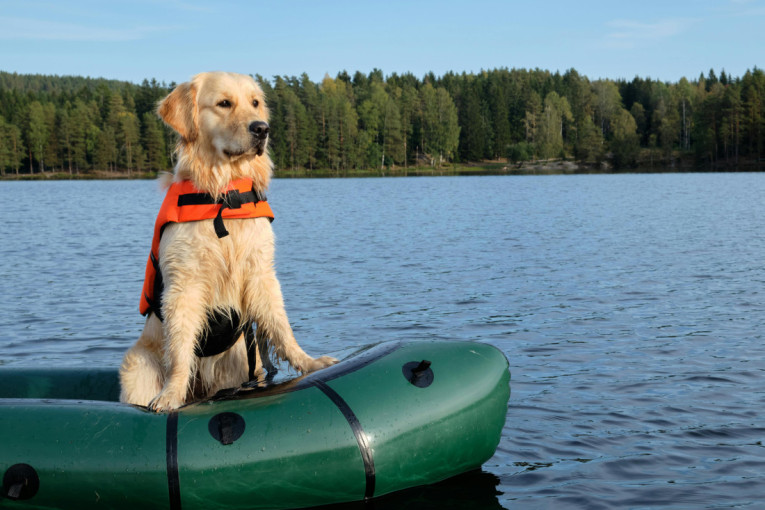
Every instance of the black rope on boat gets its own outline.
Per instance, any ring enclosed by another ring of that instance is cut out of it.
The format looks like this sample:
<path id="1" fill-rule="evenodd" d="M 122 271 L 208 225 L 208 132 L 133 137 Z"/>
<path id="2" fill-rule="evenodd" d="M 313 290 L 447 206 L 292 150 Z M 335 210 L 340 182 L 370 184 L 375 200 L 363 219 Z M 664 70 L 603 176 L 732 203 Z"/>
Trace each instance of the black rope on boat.
<path id="1" fill-rule="evenodd" d="M 361 455 L 364 464 L 366 480 L 365 499 L 370 499 L 374 496 L 375 486 L 375 470 L 372 450 L 367 437 L 360 422 L 355 414 L 345 400 L 322 380 L 316 380 L 312 383 L 325 394 L 338 408 L 348 422 L 356 439 Z"/>
<path id="2" fill-rule="evenodd" d="M 166 440 L 167 474 L 168 480 L 170 510 L 181 510 L 181 501 L 180 486 L 178 464 L 178 440 L 177 436 L 178 428 L 178 412 L 171 412 L 167 417 Z"/>

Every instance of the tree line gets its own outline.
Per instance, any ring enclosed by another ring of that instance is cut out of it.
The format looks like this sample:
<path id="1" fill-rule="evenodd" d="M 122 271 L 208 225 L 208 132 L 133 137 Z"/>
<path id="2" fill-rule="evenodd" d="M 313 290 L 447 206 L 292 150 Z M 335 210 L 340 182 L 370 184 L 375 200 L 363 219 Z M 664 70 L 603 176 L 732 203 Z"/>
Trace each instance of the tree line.
<path id="1" fill-rule="evenodd" d="M 650 162 L 666 166 L 679 157 L 692 158 L 699 166 L 718 168 L 765 162 L 765 73 L 757 67 L 736 78 L 711 70 L 692 81 L 684 78 L 675 83 L 637 77 L 632 80 L 591 80 L 572 69 L 562 73 L 536 69 L 496 69 L 475 74 L 451 73 L 438 77 L 431 73 L 420 79 L 409 73 L 385 76 L 379 69 L 368 74 L 343 72 L 315 83 L 306 75 L 268 79 L 256 76 L 264 89 L 271 112 L 271 154 L 277 168 L 338 171 L 494 160 L 520 161 L 562 158 L 595 165 L 607 162 L 620 169 Z M 156 102 L 175 86 L 146 79 L 139 85 L 114 80 L 0 73 L 0 172 L 5 173 L 36 173 L 53 170 L 77 175 L 96 171 L 155 172 L 171 168 L 174 135 L 155 115 Z"/>

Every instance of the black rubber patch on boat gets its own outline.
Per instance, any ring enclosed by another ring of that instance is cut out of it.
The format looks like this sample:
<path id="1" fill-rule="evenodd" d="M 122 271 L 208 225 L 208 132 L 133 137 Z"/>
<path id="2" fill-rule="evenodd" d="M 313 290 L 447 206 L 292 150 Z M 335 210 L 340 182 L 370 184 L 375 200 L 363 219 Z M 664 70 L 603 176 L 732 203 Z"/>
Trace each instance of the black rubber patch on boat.
<path id="1" fill-rule="evenodd" d="M 26 500 L 31 498 L 37 494 L 40 482 L 36 470 L 28 464 L 20 463 L 12 466 L 7 469 L 3 478 L 3 495 L 9 499 L 14 500 Z"/>
<path id="2" fill-rule="evenodd" d="M 178 412 L 169 413 L 167 420 L 166 437 L 167 478 L 168 476 L 169 501 L 171 510 L 181 510 L 180 486 L 178 464 L 178 443 L 177 439 L 178 421 Z"/>
<path id="3" fill-rule="evenodd" d="M 322 380 L 316 380 L 312 383 L 325 394 L 336 405 L 348 422 L 353 432 L 359 448 L 365 469 L 366 482 L 365 499 L 369 499 L 374 496 L 375 484 L 375 470 L 372 450 L 362 426 L 357 417 L 345 400 Z"/>
<path id="4" fill-rule="evenodd" d="M 431 368 L 431 362 L 427 360 L 423 360 L 419 362 L 415 361 L 406 363 L 402 368 L 402 372 L 405 378 L 412 384 L 417 387 L 422 388 L 429 387 L 432 383 L 434 378 L 434 374 Z"/>
<path id="5" fill-rule="evenodd" d="M 243 435 L 245 428 L 245 420 L 241 415 L 231 412 L 225 412 L 214 415 L 208 422 L 208 429 L 212 437 L 224 445 L 229 445 L 238 439 Z"/>

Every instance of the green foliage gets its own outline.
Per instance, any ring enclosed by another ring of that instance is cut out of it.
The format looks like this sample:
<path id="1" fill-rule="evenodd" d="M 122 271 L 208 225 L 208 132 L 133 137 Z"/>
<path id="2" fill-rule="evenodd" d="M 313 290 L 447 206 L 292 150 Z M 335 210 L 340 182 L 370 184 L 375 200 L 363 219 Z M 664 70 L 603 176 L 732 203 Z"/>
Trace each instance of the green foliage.
<path id="1" fill-rule="evenodd" d="M 595 115 L 596 124 L 600 127 L 602 136 L 608 139 L 610 132 L 612 120 L 622 108 L 622 99 L 616 83 L 606 80 L 599 80 L 593 84 Z"/>
<path id="2" fill-rule="evenodd" d="M 693 81 L 683 78 L 675 84 L 637 77 L 630 81 L 591 80 L 571 69 L 562 74 L 547 71 L 503 68 L 472 74 L 451 72 L 439 77 L 430 72 L 421 79 L 410 74 L 384 76 L 377 68 L 369 74 L 342 72 L 315 84 L 306 74 L 296 77 L 257 78 L 266 93 L 271 113 L 271 155 L 277 169 L 346 171 L 420 165 L 439 166 L 448 161 L 473 162 L 503 158 L 516 162 L 540 158 L 572 157 L 581 162 L 595 165 L 607 159 L 617 168 L 639 165 L 641 155 L 668 163 L 679 154 L 695 155 L 700 165 L 735 165 L 741 160 L 756 162 L 765 158 L 765 73 L 756 67 L 739 78 L 710 70 Z M 146 79 L 139 85 L 111 80 L 0 73 L 0 173 L 33 173 L 54 170 L 77 174 L 99 171 L 155 172 L 170 169 L 175 136 L 156 116 L 155 105 L 173 86 Z"/>
<path id="3" fill-rule="evenodd" d="M 601 131 L 595 124 L 590 116 L 586 116 L 581 122 L 579 127 L 577 140 L 574 146 L 574 150 L 577 160 L 587 163 L 599 163 L 602 159 L 604 152 L 604 142 Z"/>
<path id="4" fill-rule="evenodd" d="M 440 166 L 445 159 L 450 159 L 458 148 L 460 128 L 458 122 L 457 110 L 451 97 L 444 87 L 435 88 L 427 82 L 421 91 L 422 117 L 423 147 L 425 152 L 431 156 L 431 166 Z"/>
<path id="5" fill-rule="evenodd" d="M 560 97 L 555 91 L 551 91 L 545 98 L 544 107 L 536 123 L 537 127 L 537 143 L 539 156 L 544 159 L 559 157 L 560 154 L 564 153 L 564 135 L 570 128 L 574 120 L 569 103 L 565 97 Z"/>
<path id="6" fill-rule="evenodd" d="M 42 104 L 38 101 L 34 101 L 28 105 L 27 114 L 27 129 L 25 130 L 27 138 L 27 144 L 30 149 L 30 173 L 34 173 L 31 158 L 38 162 L 40 172 L 44 170 L 44 157 L 45 153 L 44 149 L 47 144 L 50 133 L 46 122 L 44 110 Z"/>
<path id="7" fill-rule="evenodd" d="M 458 116 L 460 129 L 459 148 L 460 159 L 467 161 L 479 161 L 493 155 L 491 149 L 493 138 L 490 126 L 489 109 L 487 102 L 488 97 L 483 92 L 481 82 L 477 79 L 465 79 L 459 95 L 459 108 Z"/>
<path id="8" fill-rule="evenodd" d="M 142 137 L 142 144 L 145 149 L 146 157 L 146 169 L 157 172 L 168 168 L 168 162 L 166 145 L 161 124 L 157 117 L 153 113 L 145 112 L 142 117 L 143 132 Z"/>
<path id="9" fill-rule="evenodd" d="M 639 136 L 637 133 L 637 124 L 633 116 L 626 109 L 619 109 L 612 118 L 611 125 L 613 136 L 610 143 L 614 165 L 621 168 L 635 166 L 640 147 L 639 142 Z"/>
<path id="10" fill-rule="evenodd" d="M 0 111 L 4 116 L 6 126 L 0 126 L 0 172 L 33 173 L 52 170 L 78 175 L 98 170 L 145 170 L 149 164 L 152 170 L 167 170 L 170 156 L 166 141 L 174 135 L 159 121 L 154 112 L 156 101 L 168 93 L 171 87 L 152 80 L 139 86 L 113 80 L 33 75 L 20 75 L 0 72 Z M 11 155 L 7 156 L 5 147 L 10 147 Z"/>
<path id="11" fill-rule="evenodd" d="M 513 163 L 518 163 L 533 160 L 535 149 L 533 145 L 525 141 L 522 141 L 508 146 L 506 158 Z"/>

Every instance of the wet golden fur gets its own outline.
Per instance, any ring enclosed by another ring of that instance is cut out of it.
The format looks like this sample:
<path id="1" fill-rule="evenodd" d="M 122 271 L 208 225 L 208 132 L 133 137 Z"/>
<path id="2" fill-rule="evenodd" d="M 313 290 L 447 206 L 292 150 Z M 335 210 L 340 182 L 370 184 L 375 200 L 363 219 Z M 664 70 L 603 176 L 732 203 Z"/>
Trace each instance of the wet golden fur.
<path id="1" fill-rule="evenodd" d="M 246 350 L 243 337 L 229 350 L 216 356 L 200 358 L 195 355 L 196 342 L 210 312 L 214 310 L 236 310 L 243 319 L 256 322 L 260 354 L 257 366 L 268 365 L 268 351 L 301 372 L 308 372 L 328 366 L 337 360 L 325 356 L 315 359 L 306 354 L 296 342 L 285 311 L 280 286 L 274 270 L 274 235 L 267 217 L 242 220 L 224 220 L 229 236 L 218 239 L 210 220 L 168 224 L 161 238 L 159 256 L 165 287 L 162 299 L 163 322 L 150 313 L 138 342 L 125 353 L 120 372 L 122 402 L 148 406 L 154 411 L 172 410 L 194 399 L 212 394 L 224 388 L 237 386 L 248 380 Z M 213 195 L 221 195 L 230 181 L 242 177 L 252 178 L 257 189 L 266 190 L 270 181 L 272 165 L 263 141 L 255 142 L 248 128 L 253 121 L 268 122 L 268 112 L 261 89 L 251 77 L 239 74 L 215 72 L 196 75 L 191 81 L 178 86 L 159 104 L 158 115 L 179 134 L 174 180 L 190 179 L 197 188 Z"/>

